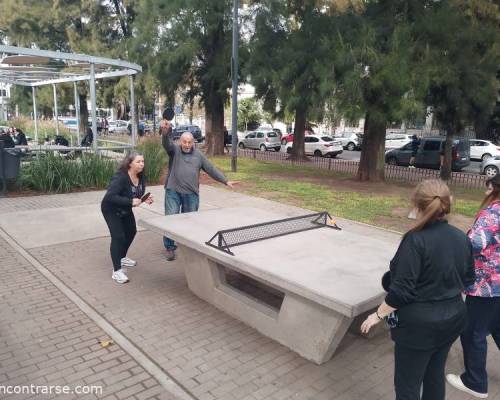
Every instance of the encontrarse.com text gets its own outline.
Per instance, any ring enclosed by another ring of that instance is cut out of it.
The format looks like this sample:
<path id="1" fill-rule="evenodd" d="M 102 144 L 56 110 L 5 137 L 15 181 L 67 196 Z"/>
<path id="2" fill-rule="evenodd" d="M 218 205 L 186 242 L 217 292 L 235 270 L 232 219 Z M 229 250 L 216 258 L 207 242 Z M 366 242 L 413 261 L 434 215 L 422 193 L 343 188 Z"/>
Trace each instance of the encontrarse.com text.
<path id="1" fill-rule="evenodd" d="M 78 386 L 72 387 L 65 385 L 20 385 L 10 386 L 0 385 L 0 395 L 15 394 L 30 394 L 34 395 L 39 394 L 53 394 L 57 395 L 66 394 L 88 395 L 86 394 L 102 395 L 103 390 L 101 386 Z"/>

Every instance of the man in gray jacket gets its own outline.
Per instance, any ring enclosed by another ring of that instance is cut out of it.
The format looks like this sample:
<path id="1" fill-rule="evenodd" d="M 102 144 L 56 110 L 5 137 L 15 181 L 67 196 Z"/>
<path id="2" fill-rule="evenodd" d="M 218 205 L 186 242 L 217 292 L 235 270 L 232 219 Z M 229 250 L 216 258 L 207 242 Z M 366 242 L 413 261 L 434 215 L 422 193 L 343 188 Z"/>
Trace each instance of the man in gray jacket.
<path id="1" fill-rule="evenodd" d="M 165 184 L 165 214 L 168 215 L 197 211 L 199 206 L 199 180 L 200 170 L 202 169 L 211 177 L 215 180 L 228 186 L 233 188 L 234 182 L 228 181 L 222 172 L 215 168 L 205 156 L 198 150 L 194 146 L 194 139 L 191 133 L 187 132 L 183 133 L 180 138 L 179 144 L 175 144 L 172 139 L 172 128 L 170 124 L 167 120 L 162 120 L 160 127 L 160 132 L 162 136 L 162 144 L 169 157 L 169 169 L 167 178 Z M 163 240 L 166 251 L 166 258 L 169 262 L 175 259 L 176 243 L 171 239 L 165 236 Z"/>

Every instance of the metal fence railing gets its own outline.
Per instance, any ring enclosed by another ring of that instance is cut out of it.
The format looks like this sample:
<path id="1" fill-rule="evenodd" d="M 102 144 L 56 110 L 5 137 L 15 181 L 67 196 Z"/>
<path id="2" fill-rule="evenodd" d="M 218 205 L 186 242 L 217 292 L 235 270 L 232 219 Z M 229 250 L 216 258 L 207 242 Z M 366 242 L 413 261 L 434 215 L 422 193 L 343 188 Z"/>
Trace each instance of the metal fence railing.
<path id="1" fill-rule="evenodd" d="M 318 157 L 309 157 L 309 161 L 293 161 L 289 159 L 289 154 L 281 152 L 276 152 L 242 149 L 238 149 L 238 156 L 263 161 L 270 161 L 288 165 L 306 166 L 354 176 L 357 174 L 359 162 L 357 161 Z M 426 179 L 435 179 L 439 178 L 439 171 L 435 170 L 416 168 L 410 168 L 399 166 L 385 165 L 385 178 L 389 181 L 396 181 L 413 183 L 417 183 Z M 447 183 L 451 186 L 457 186 L 472 189 L 484 188 L 487 177 L 476 173 L 460 172 L 453 172 L 451 178 Z"/>

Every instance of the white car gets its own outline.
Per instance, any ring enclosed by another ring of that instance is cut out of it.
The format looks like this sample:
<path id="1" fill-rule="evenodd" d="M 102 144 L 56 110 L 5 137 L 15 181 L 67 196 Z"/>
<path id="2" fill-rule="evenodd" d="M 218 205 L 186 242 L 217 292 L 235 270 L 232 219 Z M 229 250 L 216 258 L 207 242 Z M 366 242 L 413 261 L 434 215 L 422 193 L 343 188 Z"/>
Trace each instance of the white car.
<path id="1" fill-rule="evenodd" d="M 122 120 L 113 120 L 115 121 L 110 121 L 108 127 L 108 131 L 109 133 L 118 134 L 128 134 L 128 121 Z"/>
<path id="2" fill-rule="evenodd" d="M 402 134 L 388 134 L 386 137 L 385 144 L 385 148 L 388 149 L 395 149 L 400 148 L 404 146 L 412 141 L 412 135 Z"/>
<path id="3" fill-rule="evenodd" d="M 478 160 L 485 160 L 492 157 L 500 156 L 500 147 L 487 140 L 472 139 L 469 140 L 470 144 L 470 158 Z"/>
<path id="4" fill-rule="evenodd" d="M 334 138 L 335 140 L 340 141 L 343 148 L 350 151 L 359 150 L 361 149 L 362 141 L 362 133 L 353 132 L 349 132 L 345 132 L 337 133 Z"/>
<path id="5" fill-rule="evenodd" d="M 333 138 L 333 137 L 322 135 L 309 135 L 304 137 L 304 142 L 305 154 L 310 155 L 328 157 L 328 156 L 333 158 L 342 153 L 343 151 L 343 147 L 340 141 Z M 288 142 L 286 145 L 286 152 L 291 153 L 293 145 L 293 142 Z"/>

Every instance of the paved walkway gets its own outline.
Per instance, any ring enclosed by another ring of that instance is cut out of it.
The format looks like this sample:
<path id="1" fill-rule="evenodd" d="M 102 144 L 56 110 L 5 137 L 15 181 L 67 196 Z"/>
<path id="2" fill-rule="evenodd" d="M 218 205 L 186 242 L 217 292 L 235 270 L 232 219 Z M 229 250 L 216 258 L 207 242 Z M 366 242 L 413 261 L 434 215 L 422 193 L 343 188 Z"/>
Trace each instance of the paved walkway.
<path id="1" fill-rule="evenodd" d="M 102 384 L 104 395 L 110 398 L 152 398 L 218 400 L 277 400 L 294 399 L 327 400 L 393 400 L 393 345 L 386 333 L 368 340 L 351 333 L 346 336 L 333 359 L 321 366 L 315 365 L 194 296 L 188 289 L 180 262 L 167 263 L 162 256 L 161 236 L 140 230 L 129 255 L 140 262 L 138 268 L 129 272 L 131 283 L 117 286 L 110 280 L 109 237 L 98 207 L 102 192 L 85 193 L 0 200 L 0 255 L 0 293 L 2 304 L 0 311 L 0 385 L 37 383 L 54 385 L 65 382 L 73 387 L 79 382 Z M 203 209 L 243 205 L 271 209 L 290 215 L 301 214 L 303 210 L 217 188 L 203 186 L 201 196 Z M 500 399 L 500 353 L 492 348 L 489 361 L 491 389 L 489 398 Z M 152 188 L 157 203 L 150 209 L 141 209 L 139 214 L 143 217 L 162 213 L 162 188 Z M 460 371 L 461 349 L 456 343 L 450 355 L 447 370 L 455 372 Z M 344 228 L 371 233 L 372 228 L 346 221 L 339 221 Z M 470 398 L 448 387 L 447 399 L 460 400 Z M 98 341 L 111 338 L 118 344 L 103 349 Z M 384 233 L 392 240 L 392 234 Z"/>

